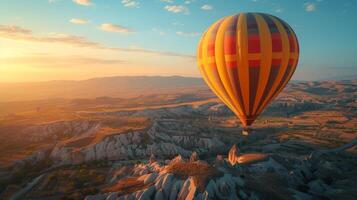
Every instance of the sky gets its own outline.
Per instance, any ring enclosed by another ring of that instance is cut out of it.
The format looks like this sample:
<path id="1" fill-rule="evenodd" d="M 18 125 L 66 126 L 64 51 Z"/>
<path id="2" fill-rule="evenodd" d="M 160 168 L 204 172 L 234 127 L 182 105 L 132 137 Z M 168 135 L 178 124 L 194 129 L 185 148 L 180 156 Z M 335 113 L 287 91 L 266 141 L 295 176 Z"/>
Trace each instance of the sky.
<path id="1" fill-rule="evenodd" d="M 333 77 L 357 75 L 357 1 L 353 0 L 195 0 L 0 0 L 0 82 L 26 82 L 54 80 L 80 80 L 96 77 L 124 75 L 129 76 L 142 75 L 151 76 L 155 75 L 168 76 L 174 75 L 200 77 L 195 57 L 196 47 L 202 33 L 213 23 L 223 17 L 241 12 L 262 12 L 272 14 L 282 19 L 290 24 L 296 33 L 300 44 L 300 60 L 293 80 L 319 80 Z"/>

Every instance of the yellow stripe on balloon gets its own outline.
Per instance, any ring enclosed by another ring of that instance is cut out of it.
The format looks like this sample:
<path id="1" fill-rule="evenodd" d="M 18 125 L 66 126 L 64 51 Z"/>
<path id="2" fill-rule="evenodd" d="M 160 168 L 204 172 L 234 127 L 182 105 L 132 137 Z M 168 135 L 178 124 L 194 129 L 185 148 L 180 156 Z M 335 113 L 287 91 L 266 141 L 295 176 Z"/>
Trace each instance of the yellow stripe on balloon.
<path id="1" fill-rule="evenodd" d="M 260 59 L 259 80 L 255 98 L 253 107 L 253 116 L 256 112 L 259 104 L 262 103 L 261 100 L 263 94 L 268 81 L 271 68 L 272 56 L 272 42 L 271 37 L 270 30 L 266 22 L 263 18 L 263 17 L 258 14 L 254 14 L 254 16 L 257 22 L 259 33 L 260 40 L 261 54 L 265 55 Z"/>
<path id="2" fill-rule="evenodd" d="M 262 103 L 262 107 L 261 105 L 257 113 L 261 113 L 263 110 L 273 97 L 274 93 L 278 88 L 281 81 L 283 81 L 282 79 L 287 69 L 290 53 L 290 48 L 288 36 L 286 31 L 282 24 L 274 17 L 269 16 L 270 18 L 275 24 L 280 34 L 282 42 L 282 50 L 281 63 L 279 71 L 275 81 L 274 82 L 271 89 L 268 94 L 264 101 Z"/>
<path id="3" fill-rule="evenodd" d="M 212 31 L 223 20 L 220 20 L 217 22 L 209 28 L 206 35 L 203 39 L 202 48 L 202 62 L 204 66 L 204 71 L 208 81 L 211 83 L 212 89 L 223 102 L 237 115 L 240 113 L 236 113 L 234 108 L 229 99 L 227 99 L 228 96 L 223 87 L 221 83 L 218 79 L 214 73 L 210 63 L 208 63 L 208 54 L 207 56 L 208 50 L 207 52 L 208 47 L 208 43 L 211 37 Z"/>
<path id="4" fill-rule="evenodd" d="M 273 100 L 274 100 L 285 87 L 291 78 L 295 71 L 297 65 L 298 59 L 299 58 L 295 58 L 293 63 L 290 67 L 292 68 L 289 73 L 289 74 L 284 81 L 284 82 L 281 88 L 279 88 L 278 92 L 276 92 L 274 96 L 270 99 Z M 285 23 L 286 26 L 289 30 L 291 34 L 294 39 L 293 41 L 294 45 L 295 48 L 293 53 L 298 53 L 297 50 L 298 49 L 297 45 L 297 39 L 293 31 L 289 25 Z M 289 59 L 293 59 L 290 55 L 289 58 Z M 290 45 L 290 40 L 289 43 Z M 290 53 L 290 50 L 289 51 Z M 291 56 L 291 53 L 290 54 Z"/>
<path id="5" fill-rule="evenodd" d="M 218 92 L 214 84 L 208 78 L 205 68 L 206 68 L 203 57 L 203 42 L 206 38 L 206 36 L 210 30 L 210 29 L 206 31 L 200 40 L 198 48 L 198 55 L 197 53 L 198 60 L 198 64 L 201 74 L 202 74 L 205 81 L 212 91 L 214 91 L 219 98 L 227 105 L 227 103 L 221 95 L 220 92 Z M 216 23 L 211 26 L 213 26 L 219 22 L 216 22 Z"/>
<path id="6" fill-rule="evenodd" d="M 244 110 L 246 111 L 245 115 L 249 115 L 249 71 L 248 66 L 249 68 L 248 59 L 248 42 L 247 35 L 248 37 L 247 26 L 247 15 L 244 13 L 240 14 L 238 19 L 237 34 L 237 44 L 238 70 L 238 74 L 240 82 L 241 91 L 241 95 L 243 98 Z M 247 123 L 243 120 L 243 124 Z"/>
<path id="7" fill-rule="evenodd" d="M 295 45 L 294 53 L 292 54 L 297 55 L 299 54 L 299 46 L 298 41 L 296 35 L 290 26 L 287 23 L 287 26 L 292 34 L 292 36 L 294 39 L 294 47 Z M 294 67 L 294 68 L 291 73 L 289 77 L 289 81 L 290 80 L 294 73 L 296 69 L 298 62 L 298 56 L 290 56 L 290 59 L 294 59 L 294 63 L 293 63 L 292 67 Z"/>
<path id="8" fill-rule="evenodd" d="M 220 78 L 224 87 L 226 91 L 229 96 L 227 99 L 229 98 L 231 103 L 234 107 L 236 112 L 240 114 L 240 115 L 244 115 L 240 108 L 237 97 L 237 95 L 235 95 L 231 85 L 231 82 L 226 69 L 224 46 L 225 34 L 227 27 L 227 26 L 231 24 L 233 19 L 233 16 L 228 16 L 230 17 L 226 17 L 219 27 L 216 38 L 215 43 L 215 54 L 216 64 Z"/>

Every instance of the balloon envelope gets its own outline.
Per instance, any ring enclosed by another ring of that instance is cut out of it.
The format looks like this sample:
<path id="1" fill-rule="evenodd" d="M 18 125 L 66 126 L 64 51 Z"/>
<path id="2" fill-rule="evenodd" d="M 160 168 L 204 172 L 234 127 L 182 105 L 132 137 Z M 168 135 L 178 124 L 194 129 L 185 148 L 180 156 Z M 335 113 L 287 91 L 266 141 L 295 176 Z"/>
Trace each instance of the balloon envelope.
<path id="1" fill-rule="evenodd" d="M 252 124 L 257 117 L 264 109 L 280 92 L 286 85 L 292 76 L 296 68 L 299 56 L 299 47 L 297 38 L 293 30 L 287 23 L 276 17 L 271 15 L 260 13 L 241 13 L 236 15 L 224 17 L 210 26 L 202 36 L 197 49 L 197 60 L 202 75 L 205 81 L 211 89 L 237 116 L 241 121 L 244 127 Z"/>

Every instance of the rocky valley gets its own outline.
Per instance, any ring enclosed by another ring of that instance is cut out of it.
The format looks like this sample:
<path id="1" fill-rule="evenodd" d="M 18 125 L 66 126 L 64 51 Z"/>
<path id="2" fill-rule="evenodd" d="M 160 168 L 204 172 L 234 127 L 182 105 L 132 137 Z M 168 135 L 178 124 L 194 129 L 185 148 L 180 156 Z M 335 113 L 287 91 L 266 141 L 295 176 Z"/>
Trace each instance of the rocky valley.
<path id="1" fill-rule="evenodd" d="M 292 82 L 255 122 L 253 132 L 248 136 L 243 136 L 240 123 L 230 110 L 205 87 L 199 85 L 193 89 L 177 89 L 177 93 L 164 91 L 125 98 L 121 97 L 74 98 L 1 102 L 0 125 L 0 199 L 82 199 L 95 200 L 134 199 L 341 199 L 357 199 L 357 140 L 357 81 Z"/>

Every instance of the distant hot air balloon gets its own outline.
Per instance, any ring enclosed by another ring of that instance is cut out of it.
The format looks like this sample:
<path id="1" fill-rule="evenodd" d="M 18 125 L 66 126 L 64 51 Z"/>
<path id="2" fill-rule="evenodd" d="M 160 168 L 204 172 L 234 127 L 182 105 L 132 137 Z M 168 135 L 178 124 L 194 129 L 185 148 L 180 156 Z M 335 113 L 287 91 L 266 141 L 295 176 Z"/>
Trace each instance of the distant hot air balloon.
<path id="1" fill-rule="evenodd" d="M 299 47 L 297 38 L 293 30 L 287 23 L 276 17 L 271 15 L 259 13 L 242 13 L 225 17 L 219 20 L 209 27 L 203 35 L 199 43 L 197 53 L 198 64 L 202 75 L 205 81 L 211 89 L 237 116 L 241 121 L 245 130 L 249 127 L 264 109 L 282 90 L 286 85 L 292 76 L 297 66 L 299 55 Z"/>

